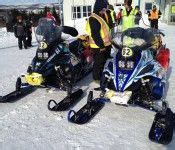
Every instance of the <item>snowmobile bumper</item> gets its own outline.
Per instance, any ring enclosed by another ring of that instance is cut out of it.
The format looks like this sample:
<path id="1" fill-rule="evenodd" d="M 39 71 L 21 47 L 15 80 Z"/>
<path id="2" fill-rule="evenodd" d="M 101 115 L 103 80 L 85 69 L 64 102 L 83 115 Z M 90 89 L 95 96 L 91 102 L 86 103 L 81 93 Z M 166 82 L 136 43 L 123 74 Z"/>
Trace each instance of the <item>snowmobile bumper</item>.
<path id="1" fill-rule="evenodd" d="M 44 79 L 43 80 L 42 74 L 41 74 L 34 72 L 33 73 L 24 75 L 24 80 L 30 85 L 35 86 L 39 86 L 43 83 Z"/>
<path id="2" fill-rule="evenodd" d="M 109 99 L 111 102 L 122 105 L 127 105 L 129 100 L 130 100 L 131 94 L 132 96 L 132 91 L 117 92 L 112 90 L 108 90 L 105 95 L 105 97 Z"/>

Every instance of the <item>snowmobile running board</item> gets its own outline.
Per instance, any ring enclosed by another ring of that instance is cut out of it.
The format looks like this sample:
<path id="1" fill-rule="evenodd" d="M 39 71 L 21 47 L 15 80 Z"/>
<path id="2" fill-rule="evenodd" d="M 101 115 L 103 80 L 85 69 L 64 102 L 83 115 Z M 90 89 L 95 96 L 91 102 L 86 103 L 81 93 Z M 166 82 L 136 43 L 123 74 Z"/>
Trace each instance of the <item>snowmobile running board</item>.
<path id="1" fill-rule="evenodd" d="M 48 103 L 48 109 L 51 111 L 65 111 L 69 109 L 71 108 L 69 107 L 72 107 L 81 100 L 81 98 L 83 94 L 83 90 L 81 89 L 78 90 L 67 96 L 62 100 L 58 103 L 57 104 L 55 100 L 50 100 Z M 52 101 L 55 105 L 56 106 L 51 107 L 51 105 Z"/>
<path id="2" fill-rule="evenodd" d="M 20 90 L 18 91 L 16 90 L 4 96 L 0 96 L 0 103 L 14 102 L 30 94 L 37 89 L 33 86 L 28 86 L 26 87 L 20 88 Z"/>

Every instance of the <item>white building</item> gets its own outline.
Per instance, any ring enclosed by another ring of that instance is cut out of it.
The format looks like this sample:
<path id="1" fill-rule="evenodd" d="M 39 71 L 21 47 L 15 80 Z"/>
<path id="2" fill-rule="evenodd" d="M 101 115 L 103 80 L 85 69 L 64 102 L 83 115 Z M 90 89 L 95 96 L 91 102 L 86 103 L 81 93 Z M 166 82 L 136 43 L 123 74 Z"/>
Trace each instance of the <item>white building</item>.
<path id="1" fill-rule="evenodd" d="M 77 28 L 78 30 L 83 31 L 85 27 L 86 18 L 92 13 L 95 0 L 63 0 L 62 3 L 62 10 L 63 24 L 66 25 L 73 26 Z M 109 0 L 109 3 L 113 5 L 116 3 L 116 0 Z"/>
<path id="2" fill-rule="evenodd" d="M 58 0 L 58 1 L 62 7 L 62 16 L 63 24 L 66 25 L 70 25 L 76 27 L 78 30 L 83 31 L 84 31 L 86 19 L 92 13 L 94 4 L 96 0 Z M 114 6 L 118 3 L 119 4 L 123 4 L 124 2 L 124 0 L 108 0 L 108 2 Z M 133 0 L 133 3 L 135 3 L 139 0 Z"/>
<path id="3" fill-rule="evenodd" d="M 62 7 L 62 12 L 63 24 L 66 25 L 70 25 L 75 27 L 79 30 L 83 31 L 85 26 L 86 18 L 90 15 L 93 10 L 93 5 L 94 7 L 95 0 L 58 0 L 58 1 Z M 147 11 L 151 10 L 153 5 L 157 5 L 157 7 L 161 10 L 162 14 L 163 14 L 161 20 L 167 22 L 167 23 L 171 23 L 175 22 L 175 0 L 133 0 L 133 4 L 132 5 L 133 7 L 137 5 L 139 5 L 141 10 L 144 15 L 145 13 L 146 15 Z M 124 2 L 124 0 L 108 0 L 110 4 L 114 5 L 115 6 L 117 4 L 123 4 Z"/>

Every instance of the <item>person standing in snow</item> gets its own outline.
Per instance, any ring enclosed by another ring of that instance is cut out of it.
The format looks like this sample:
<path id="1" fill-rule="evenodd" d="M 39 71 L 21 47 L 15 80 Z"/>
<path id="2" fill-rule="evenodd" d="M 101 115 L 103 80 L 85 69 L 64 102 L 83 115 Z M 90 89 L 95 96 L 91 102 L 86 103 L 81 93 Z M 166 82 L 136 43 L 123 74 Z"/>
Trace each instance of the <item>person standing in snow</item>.
<path id="1" fill-rule="evenodd" d="M 32 21 L 29 19 L 27 19 L 26 22 L 26 30 L 27 40 L 26 43 L 27 41 L 27 46 L 30 47 L 32 46 Z"/>
<path id="2" fill-rule="evenodd" d="M 22 16 L 18 16 L 17 18 L 17 22 L 14 27 L 14 34 L 17 39 L 18 37 L 18 44 L 20 51 L 23 47 L 24 44 L 24 48 L 27 49 L 26 34 L 26 27 L 22 19 Z"/>
<path id="3" fill-rule="evenodd" d="M 114 7 L 110 4 L 108 4 L 107 9 L 107 11 L 106 11 L 108 15 L 108 17 L 110 21 L 108 22 L 110 22 L 109 25 L 110 29 L 114 28 L 116 21 L 116 14 L 114 10 Z"/>
<path id="4" fill-rule="evenodd" d="M 124 3 L 125 7 L 122 12 L 122 31 L 124 31 L 128 29 L 128 28 L 132 28 L 135 27 L 135 12 L 131 5 L 132 5 L 132 0 L 124 0 Z"/>
<path id="5" fill-rule="evenodd" d="M 159 9 L 158 11 L 155 5 L 153 6 L 153 10 L 150 11 L 152 12 L 150 12 L 148 17 L 149 17 L 151 29 L 152 28 L 158 29 L 158 20 L 161 16 L 162 13 L 161 13 Z"/>
<path id="6" fill-rule="evenodd" d="M 108 25 L 105 20 L 105 15 L 107 7 L 107 2 L 106 4 L 105 0 L 96 0 L 95 4 L 94 5 L 94 9 L 92 15 L 88 18 L 86 26 L 86 30 L 89 36 L 90 47 L 92 51 L 93 55 L 94 64 L 93 67 L 93 80 L 95 80 L 95 82 L 99 82 L 102 74 L 103 69 L 107 59 L 109 58 L 109 52 L 111 49 L 110 33 L 110 29 Z"/>

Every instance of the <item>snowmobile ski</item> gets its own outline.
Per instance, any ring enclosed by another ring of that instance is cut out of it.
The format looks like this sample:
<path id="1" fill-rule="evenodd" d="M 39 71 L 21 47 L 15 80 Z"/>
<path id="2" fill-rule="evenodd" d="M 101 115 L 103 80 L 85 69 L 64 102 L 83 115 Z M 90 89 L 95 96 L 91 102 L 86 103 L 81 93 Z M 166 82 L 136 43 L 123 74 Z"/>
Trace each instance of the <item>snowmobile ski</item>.
<path id="1" fill-rule="evenodd" d="M 65 111 L 69 109 L 71 108 L 69 107 L 72 107 L 77 103 L 80 101 L 82 94 L 83 96 L 83 91 L 84 90 L 80 89 L 71 94 L 67 96 L 61 101 L 58 103 L 57 104 L 55 100 L 50 100 L 48 103 L 48 109 L 51 111 Z M 53 103 L 56 105 L 52 107 L 51 107 L 51 103 Z"/>
<path id="2" fill-rule="evenodd" d="M 24 87 L 19 89 L 21 90 L 16 90 L 4 96 L 0 96 L 0 103 L 14 102 L 28 95 L 34 91 L 36 89 L 32 86 L 28 86 Z"/>
<path id="3" fill-rule="evenodd" d="M 77 112 L 73 111 L 75 110 L 70 110 L 68 114 L 68 120 L 73 123 L 79 124 L 79 125 L 87 123 L 104 107 L 105 103 L 102 98 L 97 98 L 93 100 L 93 94 L 91 90 L 90 93 L 89 92 L 87 103 Z"/>
<path id="4" fill-rule="evenodd" d="M 167 107 L 166 111 L 163 112 L 163 111 L 156 113 L 152 126 L 149 133 L 149 139 L 154 142 L 166 145 L 170 143 L 172 139 L 173 135 L 174 121 L 175 116 L 169 107 L 168 109 Z"/>

